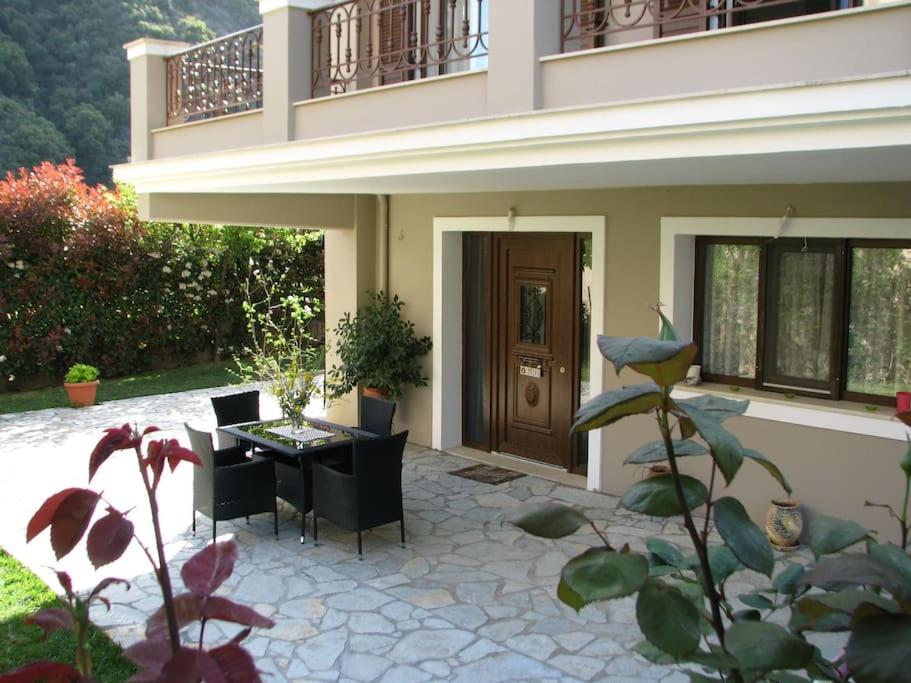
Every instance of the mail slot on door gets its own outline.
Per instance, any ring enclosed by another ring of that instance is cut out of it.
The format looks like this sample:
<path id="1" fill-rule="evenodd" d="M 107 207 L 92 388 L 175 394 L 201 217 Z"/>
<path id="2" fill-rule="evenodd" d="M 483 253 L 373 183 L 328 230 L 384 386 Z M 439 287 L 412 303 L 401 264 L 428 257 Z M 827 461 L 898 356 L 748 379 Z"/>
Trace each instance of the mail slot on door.
<path id="1" fill-rule="evenodd" d="M 519 373 L 522 376 L 540 379 L 542 377 L 543 367 L 543 362 L 538 359 L 521 358 L 520 360 Z"/>

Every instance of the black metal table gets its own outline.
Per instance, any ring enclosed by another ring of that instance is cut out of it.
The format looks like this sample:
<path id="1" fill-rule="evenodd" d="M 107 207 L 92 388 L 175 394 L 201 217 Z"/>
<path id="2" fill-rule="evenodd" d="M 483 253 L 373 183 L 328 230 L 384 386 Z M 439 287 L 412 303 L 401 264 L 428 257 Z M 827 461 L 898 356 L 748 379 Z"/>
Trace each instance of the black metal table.
<path id="1" fill-rule="evenodd" d="M 290 419 L 270 420 L 219 427 L 219 430 L 243 442 L 262 449 L 255 454 L 259 457 L 270 457 L 274 460 L 276 481 L 276 495 L 296 508 L 301 513 L 301 543 L 304 543 L 306 513 L 312 510 L 312 461 L 323 457 L 345 451 L 355 439 L 375 437 L 372 433 L 326 421 L 309 418 L 299 426 L 292 428 Z M 275 433 L 275 429 L 292 431 L 281 434 Z M 313 433 L 309 430 L 316 430 L 322 434 Z"/>

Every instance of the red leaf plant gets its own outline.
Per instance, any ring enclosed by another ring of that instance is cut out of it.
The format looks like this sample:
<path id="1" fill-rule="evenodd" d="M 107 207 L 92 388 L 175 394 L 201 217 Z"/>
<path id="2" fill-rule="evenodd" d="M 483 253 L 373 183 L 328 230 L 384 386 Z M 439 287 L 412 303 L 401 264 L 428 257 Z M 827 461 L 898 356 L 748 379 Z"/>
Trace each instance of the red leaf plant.
<path id="1" fill-rule="evenodd" d="M 234 541 L 211 544 L 186 561 L 180 572 L 187 591 L 175 595 L 164 551 L 156 491 L 167 466 L 173 472 L 183 461 L 202 467 L 201 458 L 174 439 L 150 440 L 143 455 L 143 438 L 159 429 L 150 426 L 140 433 L 129 425 L 107 429 L 89 458 L 89 481 L 109 458 L 120 451 L 133 451 L 149 504 L 155 541 L 154 552 L 135 534 L 135 527 L 126 514 L 113 507 L 101 494 L 87 488 L 69 487 L 47 498 L 28 523 L 26 537 L 29 542 L 49 527 L 51 544 L 58 560 L 71 552 L 87 533 L 86 552 L 96 570 L 119 559 L 134 540 L 146 555 L 161 588 L 163 604 L 146 622 L 146 639 L 127 648 L 124 653 L 140 670 L 131 680 L 137 683 L 219 682 L 238 683 L 260 683 L 260 675 L 250 654 L 240 644 L 255 627 L 270 628 L 274 623 L 251 608 L 214 594 L 232 574 L 239 553 Z M 87 645 L 91 625 L 89 619 L 90 606 L 97 601 L 110 610 L 110 602 L 101 593 L 115 582 L 130 586 L 123 579 L 105 578 L 84 598 L 74 592 L 70 577 L 65 572 L 56 572 L 65 595 L 65 606 L 43 609 L 27 619 L 48 634 L 59 629 L 74 632 L 76 643 L 76 666 L 52 662 L 35 662 L 0 677 L 0 683 L 71 682 L 89 683 L 93 681 L 92 661 Z M 207 650 L 203 645 L 206 625 L 210 619 L 242 625 L 243 629 L 229 642 Z M 199 622 L 199 640 L 192 646 L 181 642 L 181 629 Z M 92 524 L 99 503 L 105 503 L 105 513 Z"/>

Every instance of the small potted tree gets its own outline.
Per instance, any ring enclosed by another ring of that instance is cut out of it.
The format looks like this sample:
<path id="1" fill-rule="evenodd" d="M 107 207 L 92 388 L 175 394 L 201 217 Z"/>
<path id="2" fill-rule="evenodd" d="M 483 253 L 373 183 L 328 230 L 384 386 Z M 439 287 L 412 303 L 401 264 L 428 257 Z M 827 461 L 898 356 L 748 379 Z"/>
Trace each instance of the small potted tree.
<path id="1" fill-rule="evenodd" d="M 413 323 L 402 318 L 403 303 L 396 295 L 390 300 L 383 292 L 373 293 L 369 303 L 359 309 L 353 317 L 347 312 L 334 329 L 336 351 L 340 364 L 329 369 L 326 396 L 331 399 L 338 399 L 362 385 L 365 395 L 396 400 L 401 399 L 403 386 L 426 386 L 427 382 L 419 359 L 428 353 L 432 343 L 430 337 L 417 337 Z"/>
<path id="2" fill-rule="evenodd" d="M 99 370 L 93 366 L 81 363 L 71 366 L 64 379 L 64 387 L 67 393 L 71 406 L 75 408 L 94 405 L 96 400 L 96 394 L 99 383 Z"/>

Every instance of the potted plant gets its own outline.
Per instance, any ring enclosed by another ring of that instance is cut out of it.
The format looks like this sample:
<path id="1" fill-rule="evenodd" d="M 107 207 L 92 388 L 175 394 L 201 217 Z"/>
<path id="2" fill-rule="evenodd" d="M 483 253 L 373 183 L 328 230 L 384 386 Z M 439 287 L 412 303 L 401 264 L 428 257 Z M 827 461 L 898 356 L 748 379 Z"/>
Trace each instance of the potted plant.
<path id="1" fill-rule="evenodd" d="M 430 337 L 417 337 L 413 323 L 402 318 L 403 302 L 395 295 L 391 300 L 382 292 L 372 294 L 369 303 L 359 309 L 353 317 L 347 312 L 334 329 L 336 351 L 340 364 L 329 369 L 326 396 L 331 399 L 340 398 L 360 386 L 364 387 L 364 394 L 397 400 L 402 397 L 402 386 L 426 386 L 427 382 L 419 359 L 430 351 L 432 343 Z"/>
<path id="2" fill-rule="evenodd" d="M 64 379 L 64 384 L 71 406 L 75 408 L 90 406 L 95 404 L 97 388 L 100 382 L 98 369 L 91 365 L 79 363 L 71 366 Z"/>

